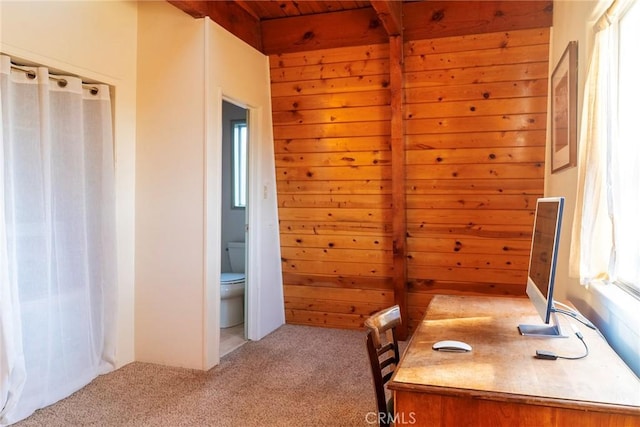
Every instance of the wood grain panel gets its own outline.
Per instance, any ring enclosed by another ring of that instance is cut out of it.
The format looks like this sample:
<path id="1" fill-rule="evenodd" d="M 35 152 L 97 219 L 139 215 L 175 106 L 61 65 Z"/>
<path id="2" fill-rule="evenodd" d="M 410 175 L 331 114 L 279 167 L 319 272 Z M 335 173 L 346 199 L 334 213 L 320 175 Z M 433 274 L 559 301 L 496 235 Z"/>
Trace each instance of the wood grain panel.
<path id="1" fill-rule="evenodd" d="M 276 175 L 277 179 L 288 179 L 301 180 L 305 179 L 314 180 L 353 180 L 368 179 L 383 180 L 390 179 L 390 172 L 387 167 L 379 166 L 359 166 L 331 167 L 329 166 L 325 167 L 322 166 L 318 167 L 303 167 L 299 168 L 293 167 L 286 168 L 284 167 L 276 167 Z"/>
<path id="2" fill-rule="evenodd" d="M 285 309 L 289 309 L 300 313 L 304 311 L 310 311 L 318 313 L 330 313 L 347 314 L 363 316 L 362 321 L 375 312 L 388 307 L 387 303 L 350 302 L 334 301 L 330 301 L 323 299 L 300 298 L 288 296 L 285 300 Z"/>
<path id="3" fill-rule="evenodd" d="M 343 0 L 339 2 L 335 1 L 322 1 L 308 0 L 304 2 L 300 2 L 292 0 L 281 0 L 277 2 L 263 1 L 249 1 L 239 0 L 235 2 L 249 13 L 262 19 L 275 19 L 292 16 L 298 16 L 317 13 L 325 13 L 343 10 L 356 9 L 367 6 L 366 2 L 358 1 Z"/>
<path id="4" fill-rule="evenodd" d="M 360 314 L 353 314 L 335 313 L 335 311 L 325 312 L 316 311 L 305 309 L 298 309 L 288 308 L 285 302 L 285 321 L 288 323 L 302 325 L 319 326 L 331 328 L 348 329 L 362 329 L 364 322 L 367 316 Z"/>
<path id="5" fill-rule="evenodd" d="M 278 199 L 278 207 L 312 207 L 351 208 L 391 208 L 392 203 L 390 198 L 386 195 L 381 194 L 369 195 L 355 195 L 351 194 L 347 195 L 334 194 L 330 195 L 318 194 L 305 195 L 307 194 L 294 193 L 284 195 Z"/>
<path id="6" fill-rule="evenodd" d="M 327 287 L 318 287 L 298 285 L 285 285 L 288 297 L 293 297 L 332 301 L 336 302 L 343 301 L 351 301 L 357 303 L 364 303 L 385 304 L 393 300 L 392 290 L 362 289 Z"/>
<path id="7" fill-rule="evenodd" d="M 503 114 L 506 110 L 512 114 L 531 113 L 547 113 L 547 99 L 545 95 L 539 97 L 524 97 L 504 99 L 489 100 L 459 101 L 435 103 L 428 103 L 412 104 L 406 108 L 404 112 L 405 118 L 409 120 L 436 117 L 460 117 L 491 116 Z"/>
<path id="8" fill-rule="evenodd" d="M 461 148 L 445 149 L 413 150 L 407 156 L 407 164 L 412 165 L 473 164 L 486 163 L 492 164 L 511 163 L 536 162 L 544 162 L 545 158 L 545 152 L 544 147 L 510 147 L 506 148 Z"/>
<path id="9" fill-rule="evenodd" d="M 227 1 L 179 0 L 167 0 L 172 4 L 195 18 L 202 18 L 207 16 L 234 35 L 260 52 L 262 49 L 262 36 L 260 28 L 260 19 L 256 16 L 248 12 L 237 2 Z"/>
<path id="10" fill-rule="evenodd" d="M 444 238 L 428 238 L 421 236 L 412 237 L 407 239 L 413 251 L 417 252 L 440 253 L 446 253 L 454 255 L 475 254 L 513 254 L 528 257 L 530 249 L 530 241 L 526 239 L 521 240 L 511 239 L 506 244 L 505 239 L 493 238 L 486 238 L 482 239 L 475 237 L 465 236 L 461 237 L 459 236 Z M 429 265 L 426 258 L 423 260 L 417 260 L 415 264 Z"/>
<path id="11" fill-rule="evenodd" d="M 586 418 L 584 414 L 567 424 L 557 424 L 557 408 L 534 406 L 529 406 L 521 404 L 463 399 L 453 396 L 427 395 L 421 396 L 400 392 L 400 404 L 398 411 L 415 414 L 414 419 L 417 425 L 449 426 L 456 425 L 471 425 L 481 427 L 516 426 L 539 426 L 582 425 Z M 579 415 L 575 410 L 575 415 Z"/>
<path id="12" fill-rule="evenodd" d="M 454 194 L 454 195 L 475 193 L 482 194 L 523 194 L 538 197 L 542 197 L 543 191 L 543 177 L 537 179 L 501 178 L 500 180 L 488 179 L 437 179 L 433 178 L 423 179 L 415 179 L 407 180 L 406 187 L 409 194 Z"/>
<path id="13" fill-rule="evenodd" d="M 388 106 L 370 106 L 368 107 L 357 107 L 311 110 L 296 110 L 273 112 L 273 125 L 280 125 L 323 124 L 351 122 L 360 122 L 364 116 L 370 121 L 389 121 L 391 113 Z"/>
<path id="14" fill-rule="evenodd" d="M 352 166 L 381 165 L 390 163 L 390 153 L 386 151 L 357 152 L 353 152 L 314 153 L 276 154 L 275 159 L 276 167 L 297 167 L 320 166 Z"/>
<path id="15" fill-rule="evenodd" d="M 296 260 L 283 259 L 282 271 L 285 273 L 310 274 L 316 275 L 348 277 L 374 277 L 379 278 L 392 276 L 392 264 L 369 264 L 345 262 L 333 262 L 329 263 L 320 261 Z"/>
<path id="16" fill-rule="evenodd" d="M 384 264 L 391 256 L 391 250 L 360 250 L 348 249 L 326 248 L 294 248 L 282 246 L 281 253 L 282 259 L 294 259 L 297 261 L 303 260 L 312 261 L 317 261 L 331 263 L 342 261 L 347 259 L 351 262 L 377 264 Z"/>
<path id="17" fill-rule="evenodd" d="M 378 20 L 375 11 L 370 8 L 327 13 L 304 16 L 297 16 L 284 19 L 262 21 L 261 25 L 263 41 L 263 52 L 268 55 L 286 52 L 297 52 L 338 47 L 366 45 L 384 43 L 387 39 L 386 32 Z"/>
<path id="18" fill-rule="evenodd" d="M 391 37 L 401 36 L 403 29 L 402 18 L 403 2 L 397 2 L 385 0 L 374 0 L 369 2 L 378 15 L 378 18 L 382 23 L 388 35 Z"/>
<path id="19" fill-rule="evenodd" d="M 283 207 L 278 209 L 282 217 L 290 220 L 309 221 L 325 221 L 380 222 L 389 222 L 391 217 L 390 209 L 358 208 L 338 208 L 334 209 L 324 208 L 291 208 Z"/>
<path id="20" fill-rule="evenodd" d="M 506 62 L 512 64 L 519 64 L 539 62 L 544 62 L 548 56 L 548 44 L 534 45 L 477 50 L 461 52 L 431 53 L 427 51 L 420 52 L 419 50 L 413 55 L 407 56 L 405 62 L 405 70 L 408 72 L 434 70 L 445 70 L 455 68 L 489 66 L 500 65 Z"/>
<path id="21" fill-rule="evenodd" d="M 476 101 L 502 99 L 509 99 L 523 97 L 546 97 L 547 93 L 548 80 L 545 77 L 540 79 L 512 81 L 461 84 L 453 86 L 418 86 L 410 87 L 405 90 L 405 98 L 407 104 L 432 102 L 437 103 L 452 101 L 460 101 L 471 100 Z"/>
<path id="22" fill-rule="evenodd" d="M 408 179 L 483 179 L 542 179 L 544 175 L 544 163 L 518 163 L 516 164 L 476 164 L 432 165 L 428 168 L 418 166 L 410 169 L 407 173 Z"/>
<path id="23" fill-rule="evenodd" d="M 408 253 L 408 265 L 413 266 L 428 266 L 461 268 L 490 268 L 503 269 L 528 270 L 528 255 L 505 255 L 493 253 L 480 254 L 448 251 L 441 253 L 433 252 L 430 248 L 430 252 L 424 252 L 412 251 Z"/>
<path id="24" fill-rule="evenodd" d="M 501 49 L 515 47 L 535 45 L 548 45 L 550 38 L 550 29 L 546 27 L 511 31 L 499 32 L 466 34 L 466 35 L 447 37 L 432 38 L 409 41 L 405 43 L 405 53 L 407 57 L 414 55 L 420 55 L 426 53 L 431 53 L 435 54 L 461 52 L 497 48 Z"/>
<path id="25" fill-rule="evenodd" d="M 363 122 L 332 124 L 320 124 L 302 125 L 282 126 L 274 125 L 274 139 L 321 138 L 359 137 L 368 136 L 388 136 L 390 133 L 390 124 L 386 121 L 361 121 Z"/>
<path id="26" fill-rule="evenodd" d="M 529 211 L 535 207 L 537 197 L 533 197 L 526 195 L 509 195 L 505 194 L 495 195 L 474 194 L 454 195 L 447 194 L 433 195 L 419 195 L 412 193 L 407 196 L 407 209 L 414 209 L 504 209 L 508 210 L 517 209 L 524 209 Z"/>
<path id="27" fill-rule="evenodd" d="M 416 283 L 410 282 L 409 287 L 411 293 L 413 297 L 411 301 L 410 307 L 412 307 L 415 313 L 416 307 L 427 307 L 433 298 L 433 296 L 426 292 L 416 291 L 414 285 Z M 420 314 L 419 318 L 421 321 L 424 317 L 425 309 L 420 309 L 421 314 Z"/>
<path id="28" fill-rule="evenodd" d="M 283 139 L 277 139 L 274 141 L 276 154 L 289 153 L 310 153 L 333 152 L 372 151 L 388 151 L 390 148 L 390 141 L 388 137 L 384 135 L 378 136 L 363 137 L 333 138 Z"/>
<path id="29" fill-rule="evenodd" d="M 381 233 L 390 233 L 390 224 L 386 223 L 356 222 L 323 222 L 325 221 L 312 222 L 280 220 L 280 229 L 282 233 L 296 233 L 297 235 L 314 234 L 351 235 L 357 234 L 360 235 L 377 235 Z"/>
<path id="30" fill-rule="evenodd" d="M 332 249 L 356 249 L 370 251 L 382 250 L 383 251 L 388 251 L 392 249 L 392 244 L 390 236 L 381 234 L 375 235 L 354 235 L 318 234 L 306 235 L 283 233 L 281 236 L 281 245 L 284 247 L 309 248 L 317 248 L 325 250 Z"/>
<path id="31" fill-rule="evenodd" d="M 272 82 L 279 82 L 313 80 L 321 80 L 355 76 L 378 75 L 388 75 L 389 65 L 387 58 L 380 59 L 352 60 L 327 64 L 309 65 L 309 64 L 298 66 L 274 68 L 271 69 L 271 78 Z"/>
<path id="32" fill-rule="evenodd" d="M 533 113 L 531 114 L 519 114 L 486 116 L 482 117 L 448 117 L 424 119 L 412 119 L 406 121 L 406 130 L 407 134 L 441 133 L 457 132 L 500 131 L 535 130 L 546 129 L 546 113 Z"/>
<path id="33" fill-rule="evenodd" d="M 355 179 L 348 181 L 325 180 L 321 181 L 313 181 L 291 180 L 278 180 L 278 192 L 282 194 L 289 194 L 293 193 L 298 194 L 351 194 L 390 194 L 390 181 L 386 180 L 359 180 Z"/>
<path id="34" fill-rule="evenodd" d="M 482 1 L 468 2 L 446 1 L 408 2 L 404 4 L 404 34 L 406 40 L 432 39 L 453 36 L 510 31 L 531 28 L 549 28 L 552 24 L 553 1 Z"/>
<path id="35" fill-rule="evenodd" d="M 405 87 L 409 88 L 416 87 L 449 85 L 454 81 L 456 85 L 527 80 L 546 79 L 548 76 L 548 64 L 545 62 L 534 62 L 536 63 L 514 64 L 498 65 L 448 69 L 440 70 L 407 72 L 405 76 Z M 365 83 L 375 84 L 372 78 Z"/>
<path id="36" fill-rule="evenodd" d="M 533 223 L 534 210 L 491 210 L 459 209 L 455 210 L 439 209 L 410 209 L 407 213 L 407 222 L 420 225 L 445 224 L 473 226 L 478 225 L 484 226 L 489 224 L 494 225 L 516 224 L 531 227 Z M 509 239 L 505 239 L 505 244 L 508 240 Z"/>
<path id="37" fill-rule="evenodd" d="M 411 265 L 410 272 L 412 277 L 419 277 L 432 280 L 469 282 L 491 284 L 502 284 L 512 286 L 515 284 L 522 284 L 521 291 L 525 290 L 525 286 L 527 279 L 527 274 L 526 270 L 512 270 L 489 268 L 484 267 L 480 268 L 446 267 Z"/>
<path id="38" fill-rule="evenodd" d="M 519 224 L 460 224 L 440 223 L 428 224 L 422 223 L 408 223 L 408 238 L 414 237 L 417 238 L 448 237 L 452 236 L 461 237 L 470 236 L 488 238 L 501 239 L 504 241 L 509 241 L 513 239 L 526 239 L 530 241 L 532 233 L 531 224 L 527 223 Z"/>
<path id="39" fill-rule="evenodd" d="M 413 299 L 416 308 L 423 312 L 428 303 L 423 301 L 439 294 L 448 295 L 507 296 L 517 296 L 522 297 L 525 290 L 525 285 L 511 284 L 489 283 L 438 280 L 428 279 L 409 280 L 409 289 Z M 416 318 L 417 321 L 422 318 Z"/>
<path id="40" fill-rule="evenodd" d="M 389 86 L 388 76 L 380 75 L 357 77 L 348 77 L 316 81 L 284 82 L 275 82 L 271 84 L 271 89 L 273 97 L 300 95 L 311 95 L 327 93 L 337 93 L 352 92 L 373 91 L 383 89 Z"/>
<path id="41" fill-rule="evenodd" d="M 328 276 L 319 276 L 306 274 L 288 273 L 284 273 L 283 277 L 286 282 L 292 285 L 301 285 L 313 287 L 333 287 L 345 289 L 365 289 L 392 292 L 393 287 L 390 279 L 382 277 L 357 277 L 353 276 L 348 278 L 344 277 Z"/>
<path id="42" fill-rule="evenodd" d="M 525 131 L 510 131 L 470 132 L 459 133 L 457 132 L 433 134 L 428 133 L 422 134 L 406 135 L 405 139 L 408 150 L 443 148 L 447 149 L 491 147 L 521 147 L 530 146 L 545 147 L 546 130 L 527 130 Z"/>
<path id="43" fill-rule="evenodd" d="M 389 45 L 384 44 L 301 51 L 271 56 L 272 101 L 283 272 L 287 322 L 357 329 L 371 312 L 394 303 L 394 262 L 407 267 L 408 327 L 414 328 L 433 294 L 441 293 L 468 295 L 524 295 L 535 199 L 543 195 L 547 105 L 549 27 L 524 28 L 414 40 L 404 43 L 403 93 L 392 109 Z M 394 261 L 393 201 L 404 188 L 405 255 Z M 391 136 L 402 144 L 405 169 L 401 185 L 393 187 Z M 403 132 L 392 131 L 392 117 L 401 110 Z M 520 9 L 514 5 L 505 6 L 514 13 Z M 531 11 L 534 5 L 525 3 L 525 9 Z M 494 9 L 499 3 L 489 2 Z"/>
<path id="44" fill-rule="evenodd" d="M 274 112 L 311 110 L 329 108 L 340 108 L 370 106 L 389 105 L 390 101 L 389 91 L 385 90 L 373 90 L 369 91 L 355 92 L 307 95 L 280 96 L 272 99 L 272 108 Z"/>
<path id="45" fill-rule="evenodd" d="M 391 277 L 393 273 L 391 229 L 391 142 L 388 46 L 378 45 L 287 54 L 271 58 L 276 171 L 281 239 L 282 266 L 285 291 L 285 313 L 287 322 L 345 328 L 360 328 L 365 318 L 374 312 L 392 304 L 393 296 Z"/>
<path id="46" fill-rule="evenodd" d="M 277 69 L 309 65 L 316 65 L 337 63 L 353 61 L 362 61 L 380 59 L 388 59 L 389 55 L 389 47 L 387 43 L 381 44 L 369 44 L 365 46 L 351 46 L 335 48 L 308 50 L 297 52 L 291 52 L 269 55 L 269 60 L 270 68 Z"/>

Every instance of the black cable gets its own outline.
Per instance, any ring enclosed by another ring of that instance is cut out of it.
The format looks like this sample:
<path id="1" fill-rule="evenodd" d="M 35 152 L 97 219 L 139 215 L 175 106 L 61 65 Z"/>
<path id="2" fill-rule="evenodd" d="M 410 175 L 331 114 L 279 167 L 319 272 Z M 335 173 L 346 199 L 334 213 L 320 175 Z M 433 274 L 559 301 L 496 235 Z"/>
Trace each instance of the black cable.
<path id="1" fill-rule="evenodd" d="M 591 329 L 596 330 L 597 330 L 596 326 L 583 316 L 576 313 L 572 311 L 561 309 L 555 308 L 554 306 L 553 311 L 555 312 L 569 316 L 580 322 Z"/>
<path id="2" fill-rule="evenodd" d="M 601 338 L 606 339 L 600 330 L 590 321 L 585 317 L 579 313 L 567 310 L 559 309 L 553 306 L 552 310 L 557 313 L 569 316 L 574 319 L 578 321 L 584 325 L 596 331 Z"/>
<path id="3" fill-rule="evenodd" d="M 552 360 L 560 359 L 571 360 L 576 360 L 584 358 L 589 355 L 589 349 L 585 341 L 582 333 L 575 328 L 573 324 L 571 324 L 575 334 L 585 347 L 585 354 L 578 356 L 564 356 L 558 355 L 553 352 L 545 350 L 536 350 L 536 354 L 535 357 L 539 359 Z"/>
<path id="4" fill-rule="evenodd" d="M 588 356 L 589 354 L 589 349 L 587 345 L 581 332 L 577 331 L 575 333 L 576 335 L 580 340 L 584 346 L 586 351 L 584 355 L 573 357 L 561 356 L 557 356 L 557 358 L 559 358 L 567 360 L 576 360 L 584 358 Z"/>
<path id="5" fill-rule="evenodd" d="M 573 324 L 571 324 L 575 334 L 585 347 L 585 354 L 573 357 L 571 356 L 563 356 L 557 355 L 553 352 L 545 350 L 536 350 L 536 354 L 535 357 L 539 359 L 554 360 L 558 359 L 573 360 L 583 359 L 589 355 L 589 349 L 581 332 L 577 330 Z M 556 307 L 552 307 L 552 310 L 557 313 L 566 315 L 578 321 L 584 325 L 596 331 L 600 336 L 604 338 L 598 328 L 585 317 L 579 313 L 572 310 L 568 310 L 560 309 Z M 564 304 L 558 303 L 568 308 L 571 308 Z"/>

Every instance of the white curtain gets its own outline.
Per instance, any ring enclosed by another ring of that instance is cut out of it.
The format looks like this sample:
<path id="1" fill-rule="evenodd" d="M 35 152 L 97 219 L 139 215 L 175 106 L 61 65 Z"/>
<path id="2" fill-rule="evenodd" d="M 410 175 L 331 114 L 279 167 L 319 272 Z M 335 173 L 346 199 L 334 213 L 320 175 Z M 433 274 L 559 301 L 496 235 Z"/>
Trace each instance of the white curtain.
<path id="1" fill-rule="evenodd" d="M 636 0 L 615 0 L 594 26 L 595 39 L 585 86 L 581 123 L 578 159 L 578 187 L 570 253 L 570 276 L 578 277 L 583 285 L 597 281 L 608 282 L 613 279 L 610 274 L 615 260 L 616 239 L 614 218 L 622 218 L 620 210 L 623 193 L 616 192 L 616 188 L 622 188 L 621 181 L 629 178 L 616 173 L 616 154 L 612 150 L 612 142 L 618 139 L 618 67 L 619 19 Z M 617 233 L 624 233 L 625 227 L 618 226 Z M 624 240 L 625 236 L 621 236 L 616 240 Z"/>
<path id="2" fill-rule="evenodd" d="M 608 266 L 612 244 L 612 224 L 609 213 L 607 190 L 608 183 L 607 146 L 610 136 L 611 128 L 607 122 L 607 117 L 612 113 L 608 110 L 614 106 L 608 101 L 612 95 L 611 78 L 616 60 L 610 47 L 613 35 L 605 28 L 595 34 L 594 45 L 585 86 L 578 153 L 578 188 L 570 254 L 570 275 L 580 278 L 583 285 L 595 279 L 604 280 L 608 279 Z"/>
<path id="3" fill-rule="evenodd" d="M 0 55 L 0 204 L 0 380 L 0 425 L 10 424 L 28 416 L 36 410 L 64 398 L 84 386 L 99 374 L 113 370 L 115 351 L 115 293 L 116 289 L 114 168 L 110 98 L 108 85 L 84 85 L 80 79 L 69 76 L 54 76 L 44 67 L 13 67 L 9 57 Z"/>

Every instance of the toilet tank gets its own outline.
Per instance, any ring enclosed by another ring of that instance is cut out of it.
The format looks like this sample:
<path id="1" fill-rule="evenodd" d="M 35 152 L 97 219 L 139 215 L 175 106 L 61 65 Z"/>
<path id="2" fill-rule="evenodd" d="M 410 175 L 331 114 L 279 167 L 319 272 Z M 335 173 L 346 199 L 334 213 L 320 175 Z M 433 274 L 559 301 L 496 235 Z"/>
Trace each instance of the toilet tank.
<path id="1" fill-rule="evenodd" d="M 235 273 L 245 273 L 245 242 L 228 242 L 227 245 L 231 269 Z"/>

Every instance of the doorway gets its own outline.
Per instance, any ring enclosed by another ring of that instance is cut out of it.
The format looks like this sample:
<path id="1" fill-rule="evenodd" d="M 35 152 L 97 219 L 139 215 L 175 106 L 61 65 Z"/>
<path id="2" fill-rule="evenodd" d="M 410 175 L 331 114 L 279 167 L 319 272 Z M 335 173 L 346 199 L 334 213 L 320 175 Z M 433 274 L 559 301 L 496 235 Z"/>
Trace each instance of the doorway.
<path id="1" fill-rule="evenodd" d="M 247 234 L 248 172 L 248 110 L 223 99 L 222 106 L 222 179 L 221 224 L 220 270 L 223 274 L 221 279 L 220 324 L 220 357 L 230 353 L 246 342 L 247 296 L 246 267 L 246 245 L 243 252 L 238 251 L 239 243 L 247 243 Z M 243 287 L 245 292 L 238 293 Z M 245 280 L 240 278 L 243 273 Z"/>

